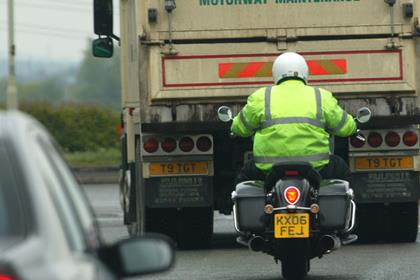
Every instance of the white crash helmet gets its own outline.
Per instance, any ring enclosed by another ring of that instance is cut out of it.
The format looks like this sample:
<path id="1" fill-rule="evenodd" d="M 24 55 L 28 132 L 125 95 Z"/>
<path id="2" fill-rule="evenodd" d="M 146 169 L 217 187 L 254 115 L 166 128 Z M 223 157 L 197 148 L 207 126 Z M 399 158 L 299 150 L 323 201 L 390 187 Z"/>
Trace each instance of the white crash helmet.
<path id="1" fill-rule="evenodd" d="M 306 85 L 308 78 L 308 66 L 304 58 L 300 55 L 294 52 L 286 52 L 277 57 L 273 64 L 272 70 L 272 74 L 273 78 L 275 84 L 279 84 L 280 81 L 286 78 L 298 78 L 304 81 Z"/>

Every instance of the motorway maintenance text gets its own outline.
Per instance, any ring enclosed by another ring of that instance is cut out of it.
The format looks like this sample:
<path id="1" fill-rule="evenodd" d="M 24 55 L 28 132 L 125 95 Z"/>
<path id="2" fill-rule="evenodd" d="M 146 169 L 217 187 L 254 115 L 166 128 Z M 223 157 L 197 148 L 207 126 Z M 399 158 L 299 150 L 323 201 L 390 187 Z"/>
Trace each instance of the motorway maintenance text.
<path id="1" fill-rule="evenodd" d="M 343 2 L 358 2 L 361 0 L 198 0 L 200 6 L 212 6 L 235 5 L 252 5 L 273 3 L 278 4 L 288 4 L 293 3 L 291 4 L 302 3 L 320 3 Z"/>

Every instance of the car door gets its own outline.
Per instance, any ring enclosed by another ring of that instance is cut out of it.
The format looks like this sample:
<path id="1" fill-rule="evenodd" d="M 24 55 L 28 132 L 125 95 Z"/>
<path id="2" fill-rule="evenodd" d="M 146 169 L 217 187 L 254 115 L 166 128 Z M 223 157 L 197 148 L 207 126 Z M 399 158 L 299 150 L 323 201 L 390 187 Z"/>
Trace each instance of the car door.
<path id="1" fill-rule="evenodd" d="M 83 239 L 84 245 L 83 251 L 79 251 L 74 255 L 75 259 L 81 263 L 93 267 L 95 274 L 95 279 L 112 279 L 114 278 L 112 274 L 97 258 L 96 251 L 102 244 L 100 236 L 99 228 L 92 209 L 85 195 L 70 169 L 61 156 L 54 141 L 50 138 L 47 137 L 38 139 L 40 147 L 44 152 L 46 157 L 49 161 L 59 183 L 57 187 L 62 193 L 65 196 L 69 206 L 72 210 L 75 218 L 75 222 L 78 226 L 81 237 Z"/>

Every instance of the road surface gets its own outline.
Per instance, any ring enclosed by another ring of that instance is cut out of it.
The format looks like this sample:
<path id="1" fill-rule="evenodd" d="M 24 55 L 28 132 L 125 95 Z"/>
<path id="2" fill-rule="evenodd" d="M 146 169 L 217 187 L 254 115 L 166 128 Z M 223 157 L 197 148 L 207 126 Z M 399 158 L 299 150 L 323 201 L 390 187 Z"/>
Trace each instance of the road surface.
<path id="1" fill-rule="evenodd" d="M 233 228 L 232 217 L 215 214 L 215 231 L 212 250 L 182 251 L 176 251 L 176 265 L 172 270 L 164 273 L 141 277 L 141 279 L 169 280 L 222 279 L 232 279 L 249 280 L 253 279 L 266 280 L 281 279 L 280 264 L 276 264 L 270 256 L 260 253 L 251 252 L 235 243 L 235 233 Z M 331 280 L 336 279 L 351 280 L 411 280 L 420 279 L 420 237 L 416 243 L 404 244 L 386 244 L 354 245 L 343 247 L 337 251 L 320 259 L 311 260 L 311 269 L 308 280 Z M 86 185 L 85 189 L 96 213 L 106 241 L 111 242 L 128 236 L 122 221 L 122 213 L 119 206 L 118 185 Z"/>

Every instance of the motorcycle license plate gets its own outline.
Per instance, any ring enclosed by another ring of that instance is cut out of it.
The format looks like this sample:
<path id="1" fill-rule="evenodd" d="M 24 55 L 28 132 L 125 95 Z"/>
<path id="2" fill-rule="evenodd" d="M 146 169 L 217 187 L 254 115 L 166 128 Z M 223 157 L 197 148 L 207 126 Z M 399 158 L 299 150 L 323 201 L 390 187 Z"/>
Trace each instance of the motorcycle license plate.
<path id="1" fill-rule="evenodd" d="M 274 234 L 275 238 L 309 238 L 309 213 L 288 213 L 286 214 L 275 214 L 274 221 Z"/>

